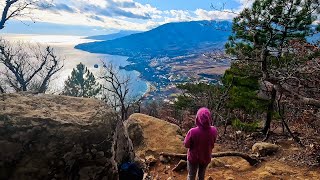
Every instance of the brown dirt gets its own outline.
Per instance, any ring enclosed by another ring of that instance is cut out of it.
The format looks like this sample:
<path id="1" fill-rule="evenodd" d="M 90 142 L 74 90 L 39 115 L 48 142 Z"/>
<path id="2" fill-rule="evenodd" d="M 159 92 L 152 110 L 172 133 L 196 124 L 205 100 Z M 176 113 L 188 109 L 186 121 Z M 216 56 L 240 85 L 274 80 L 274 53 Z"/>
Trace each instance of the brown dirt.
<path id="1" fill-rule="evenodd" d="M 206 175 L 207 180 L 210 176 L 214 179 L 233 179 L 237 180 L 256 179 L 265 179 L 269 180 L 278 179 L 291 180 L 320 179 L 320 166 L 309 166 L 314 163 L 310 159 L 309 163 L 304 163 L 310 158 L 309 155 L 310 147 L 301 147 L 296 143 L 293 140 L 290 136 L 285 136 L 277 130 L 269 139 L 268 142 L 277 144 L 281 147 L 279 152 L 271 156 L 261 158 L 262 162 L 256 166 L 251 166 L 243 159 L 236 157 L 224 157 L 215 159 L 207 170 Z M 218 140 L 218 142 L 213 152 L 234 151 L 239 151 L 251 154 L 251 148 L 254 143 L 263 139 L 259 134 L 251 133 L 244 133 L 238 134 L 230 128 L 225 136 L 221 134 Z M 179 161 L 181 159 L 172 159 L 169 164 L 164 164 L 158 161 L 155 166 L 150 168 L 150 173 L 151 179 L 162 179 L 166 180 L 169 178 L 176 180 L 185 180 L 187 177 L 187 169 L 180 172 L 173 172 L 172 170 Z M 223 132 L 221 128 L 219 132 Z"/>
<path id="2" fill-rule="evenodd" d="M 219 162 L 212 166 L 207 168 L 206 179 L 210 177 L 214 179 L 244 180 L 253 179 L 251 180 L 260 179 L 275 180 L 282 179 L 286 180 L 293 179 L 295 180 L 320 179 L 320 167 L 306 167 L 296 166 L 293 164 L 288 164 L 282 157 L 291 153 L 297 149 L 293 148 L 288 148 L 284 146 L 283 150 L 274 156 L 266 157 L 259 165 L 255 166 L 251 166 L 244 160 L 240 158 L 236 157 L 224 157 L 214 160 Z M 175 180 L 185 180 L 187 176 L 187 169 L 180 172 L 173 172 L 171 169 L 176 165 L 179 160 L 177 159 L 173 159 L 169 164 L 163 164 L 159 162 L 154 166 L 150 170 L 151 179 L 159 179 L 159 180 L 171 178 Z M 215 152 L 224 150 L 219 144 L 214 150 Z"/>
<path id="3" fill-rule="evenodd" d="M 281 147 L 279 152 L 271 156 L 261 158 L 262 162 L 256 166 L 251 166 L 243 159 L 236 157 L 225 157 L 213 159 L 211 164 L 206 173 L 206 180 L 210 177 L 214 179 L 232 179 L 236 180 L 257 179 L 268 179 L 266 180 L 280 179 L 289 180 L 320 179 L 320 167 L 315 165 L 314 156 L 310 156 L 312 149 L 308 141 L 304 140 L 305 147 L 301 147 L 289 136 L 282 133 L 281 129 L 272 127 L 273 132 L 267 142 L 274 143 Z M 182 146 L 182 141 L 180 137 L 174 141 L 171 140 L 177 137 L 177 130 L 175 129 L 170 133 L 166 132 L 168 127 L 177 127 L 175 126 L 169 126 L 168 122 L 148 116 L 140 114 L 132 115 L 136 119 L 140 119 L 142 125 L 150 143 L 146 143 L 152 146 L 154 151 L 161 152 L 167 152 L 166 149 L 170 149 L 170 153 L 182 153 L 176 149 Z M 247 133 L 243 132 L 239 133 L 230 127 L 227 129 L 227 133 L 223 136 L 223 127 L 218 127 L 220 134 L 215 148 L 212 152 L 239 151 L 251 154 L 251 148 L 254 143 L 260 141 L 265 138 L 261 134 L 256 132 L 252 133 Z M 165 164 L 162 163 L 158 160 L 156 164 L 149 168 L 149 179 L 156 180 L 167 180 L 171 178 L 171 180 L 185 180 L 187 177 L 187 171 L 186 169 L 180 172 L 173 172 L 172 169 L 176 166 L 180 159 L 176 159 L 172 158 L 169 163 Z M 157 158 L 157 154 L 153 154 Z"/>

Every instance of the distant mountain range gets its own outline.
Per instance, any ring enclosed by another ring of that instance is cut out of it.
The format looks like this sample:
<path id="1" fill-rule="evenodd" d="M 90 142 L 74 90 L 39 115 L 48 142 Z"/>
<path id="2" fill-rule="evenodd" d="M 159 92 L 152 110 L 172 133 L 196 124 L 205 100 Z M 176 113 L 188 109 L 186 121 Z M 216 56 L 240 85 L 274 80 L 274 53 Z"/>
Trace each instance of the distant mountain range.
<path id="1" fill-rule="evenodd" d="M 91 42 L 77 45 L 75 48 L 94 53 L 101 53 L 117 55 L 122 55 L 131 57 L 147 55 L 152 56 L 162 55 L 163 56 L 172 56 L 183 55 L 191 53 L 199 52 L 199 50 L 206 50 L 214 48 L 223 48 L 231 32 L 231 22 L 227 21 L 192 21 L 190 22 L 181 22 L 164 24 L 154 29 L 145 32 L 137 33 L 122 37 L 110 40 L 108 40 L 108 35 L 99 38 L 109 41 Z M 98 39 L 98 36 L 94 39 Z"/>
<path id="2" fill-rule="evenodd" d="M 105 35 L 99 35 L 86 37 L 85 39 L 101 40 L 108 41 L 106 40 L 111 40 L 127 36 L 133 34 L 139 33 L 142 31 L 119 31 L 119 32 L 111 34 Z"/>

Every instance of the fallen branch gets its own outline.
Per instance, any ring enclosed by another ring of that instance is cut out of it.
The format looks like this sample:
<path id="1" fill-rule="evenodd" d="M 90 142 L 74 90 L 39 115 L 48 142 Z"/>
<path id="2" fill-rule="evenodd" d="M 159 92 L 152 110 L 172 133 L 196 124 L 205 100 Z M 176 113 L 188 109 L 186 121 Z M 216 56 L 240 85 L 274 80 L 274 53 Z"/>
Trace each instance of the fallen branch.
<path id="1" fill-rule="evenodd" d="M 213 158 L 222 157 L 231 156 L 235 156 L 240 157 L 244 159 L 252 166 L 253 166 L 259 163 L 260 161 L 257 159 L 247 154 L 239 152 L 234 152 L 230 151 L 232 152 L 224 152 L 214 153 L 210 156 Z M 159 155 L 175 157 L 186 160 L 187 158 L 187 154 L 168 153 L 165 153 L 163 152 Z"/>

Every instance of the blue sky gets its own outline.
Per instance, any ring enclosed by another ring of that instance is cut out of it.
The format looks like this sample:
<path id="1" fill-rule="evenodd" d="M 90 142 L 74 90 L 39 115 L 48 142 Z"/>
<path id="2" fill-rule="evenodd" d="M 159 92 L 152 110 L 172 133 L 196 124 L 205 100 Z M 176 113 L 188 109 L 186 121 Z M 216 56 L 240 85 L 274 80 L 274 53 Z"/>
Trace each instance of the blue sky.
<path id="1" fill-rule="evenodd" d="M 220 7 L 225 3 L 228 8 L 232 8 L 236 9 L 240 6 L 240 2 L 239 1 L 231 0 L 138 0 L 138 2 L 149 4 L 161 10 L 170 10 L 174 9 L 187 10 L 195 10 L 199 8 L 206 10 L 211 10 L 210 5 L 211 7 L 211 4 L 216 6 L 220 6 Z"/>
<path id="2" fill-rule="evenodd" d="M 166 23 L 184 21 L 209 20 L 231 20 L 235 15 L 231 13 L 227 13 L 219 11 L 211 7 L 223 8 L 239 12 L 245 7 L 250 6 L 251 0 L 41 0 L 37 6 L 37 10 L 33 10 L 29 17 L 19 17 L 19 19 L 11 20 L 1 32 L 2 33 L 40 34 L 57 34 L 80 35 L 88 35 L 107 34 L 123 30 L 136 30 L 145 31 Z M 4 5 L 1 1 L 0 5 Z"/>

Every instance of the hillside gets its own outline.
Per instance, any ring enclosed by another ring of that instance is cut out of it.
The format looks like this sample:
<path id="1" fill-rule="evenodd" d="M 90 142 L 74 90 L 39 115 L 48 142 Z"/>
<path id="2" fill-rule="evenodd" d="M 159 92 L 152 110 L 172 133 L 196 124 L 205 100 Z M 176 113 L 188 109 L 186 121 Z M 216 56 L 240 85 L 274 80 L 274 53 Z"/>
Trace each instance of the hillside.
<path id="1" fill-rule="evenodd" d="M 127 56 L 131 57 L 139 55 L 148 55 L 152 56 L 161 55 L 173 56 L 184 55 L 190 53 L 199 52 L 197 51 L 212 48 L 219 48 L 223 47 L 224 43 L 227 39 L 231 31 L 231 22 L 227 21 L 194 21 L 190 22 L 168 23 L 146 32 L 134 34 L 116 39 L 107 41 L 86 43 L 77 45 L 75 48 L 94 53 L 102 53 Z"/>
<path id="2" fill-rule="evenodd" d="M 89 36 L 84 39 L 100 40 L 107 41 L 107 40 L 111 40 L 127 36 L 132 34 L 139 33 L 141 32 L 139 31 L 118 31 L 120 32 L 104 35 Z"/>
<path id="3" fill-rule="evenodd" d="M 319 167 L 315 166 L 311 168 L 302 164 L 302 159 L 297 159 L 300 153 L 306 156 L 306 149 L 298 146 L 292 139 L 283 138 L 275 140 L 270 139 L 268 144 L 275 145 L 279 147 L 276 153 L 270 154 L 266 156 L 262 154 L 257 157 L 254 151 L 253 145 L 260 142 L 259 138 L 252 133 L 241 132 L 237 138 L 234 136 L 236 132 L 229 131 L 227 135 L 219 134 L 218 142 L 214 146 L 213 153 L 232 151 L 238 151 L 246 153 L 253 157 L 257 158 L 261 160 L 259 164 L 252 166 L 245 160 L 236 156 L 212 158 L 210 163 L 206 171 L 206 180 L 213 179 L 245 180 L 284 179 L 296 179 L 300 180 L 307 179 L 320 179 Z M 183 147 L 183 137 L 186 133 L 177 126 L 160 119 L 143 114 L 136 113 L 131 115 L 125 123 L 129 136 L 133 143 L 134 149 L 137 156 L 141 161 L 146 163 L 147 167 L 145 171 L 148 179 L 164 179 L 185 180 L 187 176 L 187 167 L 182 165 L 180 170 L 176 171 L 174 169 L 181 159 L 176 157 L 167 157 L 159 155 L 163 152 L 168 153 L 168 152 L 180 154 L 187 152 Z M 261 147 L 260 152 L 265 151 L 267 146 Z M 223 127 L 218 127 L 221 133 Z M 247 146 L 242 150 L 241 145 Z"/>

